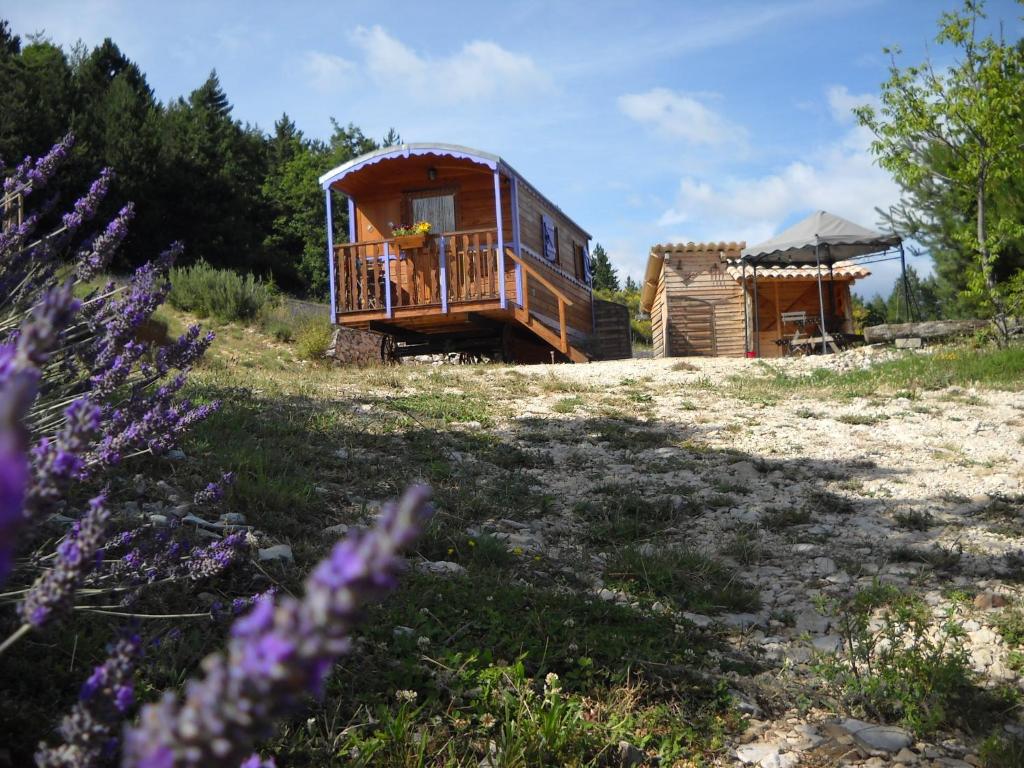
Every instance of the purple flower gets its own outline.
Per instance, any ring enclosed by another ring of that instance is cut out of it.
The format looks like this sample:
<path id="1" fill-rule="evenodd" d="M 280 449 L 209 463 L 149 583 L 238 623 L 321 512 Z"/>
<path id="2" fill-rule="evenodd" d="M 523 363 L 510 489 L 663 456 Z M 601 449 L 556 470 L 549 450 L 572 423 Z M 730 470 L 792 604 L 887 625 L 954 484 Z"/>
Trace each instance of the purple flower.
<path id="1" fill-rule="evenodd" d="M 140 654 L 141 643 L 138 635 L 119 640 L 105 661 L 95 668 L 80 690 L 79 699 L 68 715 L 63 718 L 59 731 L 63 743 L 55 747 L 44 746 L 35 755 L 38 768 L 89 768 L 101 764 L 101 760 L 116 751 L 117 745 L 116 735 L 125 716 L 134 703 L 134 689 L 132 678 L 136 662 Z"/>
<path id="2" fill-rule="evenodd" d="M 105 494 L 90 500 L 90 508 L 79 522 L 58 547 L 56 560 L 52 568 L 39 577 L 30 589 L 19 608 L 23 621 L 37 628 L 61 617 L 73 604 L 74 593 L 94 564 L 104 539 L 106 523 L 109 518 Z"/>
<path id="3" fill-rule="evenodd" d="M 16 448 L 13 432 L 0 425 L 0 584 L 10 572 L 16 534 L 23 521 L 23 505 L 28 473 L 28 466 L 24 453 Z"/>
<path id="4" fill-rule="evenodd" d="M 76 279 L 83 282 L 90 280 L 109 264 L 114 254 L 127 235 L 129 224 L 134 217 L 134 205 L 130 203 L 123 207 L 102 233 L 93 239 L 88 246 L 80 249 L 76 256 L 78 267 Z"/>
<path id="5" fill-rule="evenodd" d="M 327 674 L 339 656 L 349 649 L 349 633 L 359 618 L 361 606 L 391 590 L 403 565 L 400 552 L 417 537 L 430 514 L 428 488 L 414 486 L 398 503 L 385 506 L 376 528 L 341 541 L 307 579 L 304 599 L 285 597 L 275 605 L 270 599 L 258 601 L 250 613 L 235 622 L 226 653 L 212 655 L 203 662 L 205 677 L 187 682 L 183 702 L 168 691 L 160 701 L 143 708 L 138 726 L 126 732 L 123 766 L 135 768 L 198 766 L 235 768 L 251 757 L 254 742 L 271 734 L 274 722 L 294 710 L 306 695 L 320 695 Z"/>
<path id="6" fill-rule="evenodd" d="M 235 480 L 235 473 L 231 472 L 227 472 L 222 475 L 219 481 L 213 483 L 209 483 L 205 488 L 195 494 L 193 502 L 197 505 L 204 505 L 216 503 L 222 499 L 224 495 L 226 487 L 232 485 Z"/>

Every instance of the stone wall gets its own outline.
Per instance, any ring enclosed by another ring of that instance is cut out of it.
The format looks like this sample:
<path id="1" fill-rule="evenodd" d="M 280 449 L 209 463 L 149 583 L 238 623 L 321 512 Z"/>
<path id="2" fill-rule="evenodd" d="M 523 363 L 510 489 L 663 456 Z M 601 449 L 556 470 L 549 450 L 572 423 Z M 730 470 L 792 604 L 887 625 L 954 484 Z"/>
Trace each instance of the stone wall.
<path id="1" fill-rule="evenodd" d="M 381 350 L 382 334 L 339 326 L 335 329 L 329 346 L 325 353 L 327 358 L 342 364 L 369 365 L 381 363 Z"/>

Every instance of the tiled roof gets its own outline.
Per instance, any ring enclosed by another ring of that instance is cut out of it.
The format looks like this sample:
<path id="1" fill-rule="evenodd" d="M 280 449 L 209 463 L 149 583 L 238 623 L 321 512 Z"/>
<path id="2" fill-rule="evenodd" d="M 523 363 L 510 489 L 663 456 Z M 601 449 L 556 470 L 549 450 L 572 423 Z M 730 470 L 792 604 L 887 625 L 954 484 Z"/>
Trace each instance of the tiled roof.
<path id="1" fill-rule="evenodd" d="M 725 252 L 728 256 L 735 252 L 738 258 L 739 253 L 746 245 L 745 241 L 738 242 L 684 243 L 652 245 L 651 253 L 662 255 L 680 254 L 698 252 Z"/>

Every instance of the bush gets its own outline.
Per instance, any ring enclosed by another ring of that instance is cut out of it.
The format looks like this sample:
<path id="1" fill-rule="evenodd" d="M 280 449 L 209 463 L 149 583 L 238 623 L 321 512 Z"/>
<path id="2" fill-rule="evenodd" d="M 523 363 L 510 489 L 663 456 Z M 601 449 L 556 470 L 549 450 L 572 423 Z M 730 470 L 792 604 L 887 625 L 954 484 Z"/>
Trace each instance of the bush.
<path id="1" fill-rule="evenodd" d="M 301 358 L 315 361 L 322 360 L 330 343 L 333 330 L 329 320 L 322 318 L 307 318 L 300 323 L 295 332 L 294 337 L 298 353 Z"/>
<path id="2" fill-rule="evenodd" d="M 877 583 L 844 601 L 831 604 L 828 612 L 838 614 L 843 652 L 821 658 L 817 670 L 855 715 L 897 723 L 922 736 L 928 736 L 940 729 L 961 725 L 975 726 L 985 721 L 986 711 L 997 704 L 975 689 L 967 651 L 964 646 L 965 629 L 950 613 L 935 626 L 928 606 L 916 596 L 905 594 L 895 587 Z"/>
<path id="3" fill-rule="evenodd" d="M 261 330 L 267 335 L 281 342 L 289 343 L 294 340 L 296 332 L 296 319 L 285 305 L 277 304 L 265 307 L 260 313 L 259 322 Z"/>
<path id="4" fill-rule="evenodd" d="M 271 284 L 265 283 L 250 274 L 242 275 L 229 270 L 216 269 L 203 260 L 191 266 L 171 269 L 170 276 L 172 287 L 168 300 L 171 305 L 180 310 L 192 312 L 201 317 L 211 316 L 221 321 L 250 321 L 256 318 L 264 307 L 272 305 L 276 300 L 276 292 Z"/>

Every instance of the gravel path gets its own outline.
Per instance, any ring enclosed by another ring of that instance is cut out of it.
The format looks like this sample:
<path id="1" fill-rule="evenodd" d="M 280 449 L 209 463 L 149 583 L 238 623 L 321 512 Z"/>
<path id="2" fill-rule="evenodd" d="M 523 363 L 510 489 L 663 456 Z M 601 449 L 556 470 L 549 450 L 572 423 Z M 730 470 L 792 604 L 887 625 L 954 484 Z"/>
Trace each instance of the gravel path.
<path id="1" fill-rule="evenodd" d="M 692 547 L 730 562 L 762 595 L 762 609 L 751 613 L 686 616 L 710 631 L 725 631 L 737 650 L 768 665 L 768 672 L 734 679 L 736 691 L 751 715 L 751 725 L 738 746 L 734 763 L 765 766 L 886 764 L 953 766 L 978 764 L 976 737 L 955 733 L 937 743 L 916 741 L 906 732 L 842 718 L 841 713 L 798 707 L 800 686 L 814 684 L 811 664 L 816 654 L 833 652 L 840 644 L 836 618 L 821 610 L 824 603 L 880 582 L 921 596 L 938 617 L 950 611 L 964 626 L 971 663 L 983 686 L 1023 686 L 995 622 L 1020 596 L 1024 565 L 1021 519 L 1024 484 L 1024 393 L 948 389 L 915 396 L 836 400 L 800 393 L 778 399 L 736 398 L 729 377 L 760 375 L 765 369 L 754 360 L 679 358 L 516 368 L 517 372 L 553 383 L 545 393 L 519 401 L 509 427 L 549 425 L 548 463 L 532 471 L 540 485 L 559 502 L 554 512 L 528 527 L 492 526 L 519 546 L 566 561 L 601 599 L 632 601 L 632 597 L 607 588 L 601 577 L 605 555 L 579 546 L 581 526 L 572 509 L 610 481 L 632 487 L 646 498 L 687 493 L 704 502 L 704 511 L 661 533 L 645 547 Z M 625 388 L 644 404 L 632 423 L 637 435 L 660 430 L 672 437 L 664 446 L 627 448 L 594 438 L 607 394 Z M 835 357 L 778 361 L 772 365 L 796 376 L 821 365 L 843 370 L 860 367 L 893 353 L 868 349 Z M 566 414 L 555 407 L 576 389 L 581 404 Z M 525 449 L 538 445 L 535 439 L 519 441 Z M 1019 724 L 1010 723 L 1005 729 L 1024 734 Z M 737 554 L 737 541 L 751 549 Z"/>

